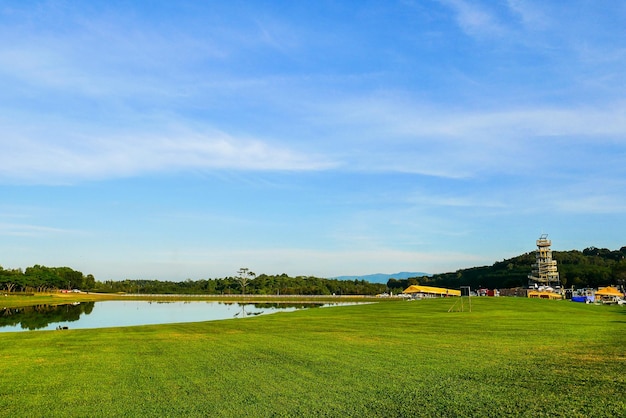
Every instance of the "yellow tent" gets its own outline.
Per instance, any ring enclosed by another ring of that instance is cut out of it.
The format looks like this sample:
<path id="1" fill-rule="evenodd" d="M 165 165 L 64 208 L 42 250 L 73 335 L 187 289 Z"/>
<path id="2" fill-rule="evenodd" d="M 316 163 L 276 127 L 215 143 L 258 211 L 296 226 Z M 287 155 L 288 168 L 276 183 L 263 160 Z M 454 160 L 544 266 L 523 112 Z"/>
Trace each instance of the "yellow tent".
<path id="1" fill-rule="evenodd" d="M 625 295 L 616 288 L 611 286 L 607 286 L 609 287 L 600 288 L 595 294 L 597 296 L 613 296 L 622 297 Z"/>
<path id="2" fill-rule="evenodd" d="M 461 296 L 460 290 L 456 290 L 436 287 L 426 286 L 412 285 L 403 291 L 403 293 L 408 294 L 422 293 L 422 294 L 434 296 Z"/>
<path id="3" fill-rule="evenodd" d="M 615 287 L 609 286 L 607 287 L 601 288 L 595 293 L 596 301 L 600 301 L 605 304 L 618 303 L 625 295 Z"/>

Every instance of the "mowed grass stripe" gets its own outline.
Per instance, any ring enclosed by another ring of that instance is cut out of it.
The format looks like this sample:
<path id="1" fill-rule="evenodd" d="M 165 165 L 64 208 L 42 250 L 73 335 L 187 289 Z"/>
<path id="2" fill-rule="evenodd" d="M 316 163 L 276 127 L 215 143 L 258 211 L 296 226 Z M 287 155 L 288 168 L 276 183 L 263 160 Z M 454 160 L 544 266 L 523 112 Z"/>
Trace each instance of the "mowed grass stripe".
<path id="1" fill-rule="evenodd" d="M 472 312 L 447 312 L 455 300 L 449 299 L 374 304 L 315 309 L 226 321 L 121 328 L 0 334 L 0 416 L 445 416 L 625 416 L 626 310 L 622 307 L 592 306 L 568 302 L 507 298 L 472 298 Z"/>

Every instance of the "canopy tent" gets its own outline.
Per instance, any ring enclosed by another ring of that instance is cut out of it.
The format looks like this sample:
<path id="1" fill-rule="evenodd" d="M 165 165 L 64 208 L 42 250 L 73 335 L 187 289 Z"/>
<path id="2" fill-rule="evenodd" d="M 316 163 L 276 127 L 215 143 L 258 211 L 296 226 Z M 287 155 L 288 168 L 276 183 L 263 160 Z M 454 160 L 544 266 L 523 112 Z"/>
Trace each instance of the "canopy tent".
<path id="1" fill-rule="evenodd" d="M 601 288 L 595 293 L 596 300 L 598 300 L 605 304 L 619 303 L 619 304 L 623 303 L 622 299 L 625 295 L 615 287 L 610 286 Z"/>
<path id="2" fill-rule="evenodd" d="M 412 285 L 403 291 L 403 293 L 408 294 L 414 294 L 419 293 L 427 295 L 436 296 L 461 296 L 461 291 L 459 290 L 427 286 Z"/>
<path id="3" fill-rule="evenodd" d="M 611 286 L 607 286 L 609 287 L 600 288 L 595 294 L 597 296 L 613 296 L 622 297 L 625 295 L 616 288 Z"/>

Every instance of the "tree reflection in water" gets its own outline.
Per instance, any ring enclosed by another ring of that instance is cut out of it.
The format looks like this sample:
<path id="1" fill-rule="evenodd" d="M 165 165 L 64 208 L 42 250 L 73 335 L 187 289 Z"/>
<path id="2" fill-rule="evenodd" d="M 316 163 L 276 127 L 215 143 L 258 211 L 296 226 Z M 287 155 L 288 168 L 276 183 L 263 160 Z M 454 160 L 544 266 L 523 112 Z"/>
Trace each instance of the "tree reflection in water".
<path id="1" fill-rule="evenodd" d="M 254 316 L 264 314 L 263 310 L 276 309 L 282 309 L 297 310 L 302 309 L 320 307 L 328 304 L 320 303 L 266 303 L 240 303 L 239 306 L 240 310 L 233 316 L 236 318 L 244 318 L 250 316 Z M 249 311 L 248 307 L 252 307 L 256 309 L 260 309 L 263 311 L 251 312 Z"/>
<path id="2" fill-rule="evenodd" d="M 72 328 L 95 328 L 202 321 L 242 318 L 281 311 L 286 312 L 302 309 L 345 304 L 351 303 L 300 303 L 268 302 L 262 303 L 179 301 L 107 301 L 98 303 L 98 309 L 94 310 L 96 302 L 88 302 L 60 305 L 40 305 L 25 307 L 0 309 L 0 332 L 9 331 L 22 331 L 46 329 L 62 329 Z"/>
<path id="3" fill-rule="evenodd" d="M 22 329 L 35 330 L 44 328 L 53 323 L 71 322 L 78 321 L 82 314 L 90 314 L 95 306 L 95 302 L 84 302 L 80 303 L 57 305 L 40 305 L 12 308 L 4 308 L 0 310 L 0 327 L 16 326 L 20 325 Z"/>

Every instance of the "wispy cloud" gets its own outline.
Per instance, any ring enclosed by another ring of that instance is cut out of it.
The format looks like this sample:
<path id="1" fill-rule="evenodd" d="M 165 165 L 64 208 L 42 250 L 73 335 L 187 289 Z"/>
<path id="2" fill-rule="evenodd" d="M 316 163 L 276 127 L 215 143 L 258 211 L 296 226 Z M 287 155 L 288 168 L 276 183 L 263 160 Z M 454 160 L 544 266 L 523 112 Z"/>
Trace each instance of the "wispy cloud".
<path id="1" fill-rule="evenodd" d="M 197 93 L 198 88 L 205 93 L 207 87 L 218 88 L 238 86 L 249 87 L 250 79 L 259 79 L 237 63 L 248 55 L 259 54 L 259 50 L 285 53 L 297 42 L 295 32 L 286 24 L 268 17 L 251 16 L 241 22 L 230 22 L 229 17 L 216 15 L 208 22 L 200 23 L 188 15 L 186 23 L 174 25 L 166 19 L 158 25 L 142 16 L 132 12 L 133 6 L 127 14 L 106 6 L 102 11 L 98 7 L 70 8 L 55 7 L 53 3 L 42 4 L 38 13 L 27 7 L 18 11 L 0 27 L 0 36 L 4 41 L 0 46 L 0 76 L 12 82 L 6 84 L 6 88 L 14 88 L 16 83 L 20 94 L 28 94 L 34 91 L 36 96 L 51 94 L 64 98 L 81 98 L 101 100 L 113 100 L 118 103 L 128 101 L 146 103 L 184 98 Z M 63 30 L 55 30 L 56 21 L 63 21 Z"/>
<path id="2" fill-rule="evenodd" d="M 367 97 L 345 101 L 329 107 L 327 121 L 341 131 L 358 133 L 351 137 L 354 146 L 369 149 L 369 153 L 355 153 L 350 161 L 352 166 L 361 169 L 412 172 L 451 178 L 469 177 L 481 173 L 515 172 L 532 169 L 545 164 L 575 166 L 578 160 L 589 154 L 589 145 L 593 144 L 596 152 L 607 152 L 616 144 L 623 144 L 626 133 L 626 106 L 623 102 L 607 103 L 602 107 L 571 107 L 538 106 L 523 108 L 468 110 L 451 109 L 397 99 Z M 554 157 L 567 154 L 567 159 Z"/>
<path id="3" fill-rule="evenodd" d="M 279 51 L 282 53 L 287 53 L 295 49 L 299 45 L 298 32 L 289 26 L 286 22 L 273 19 L 267 16 L 263 17 L 257 17 L 254 19 L 259 33 L 255 38 L 257 42 L 261 42 L 269 47 Z"/>
<path id="4" fill-rule="evenodd" d="M 626 210 L 626 200 L 620 196 L 616 196 L 612 194 L 607 194 L 601 191 L 596 190 L 583 196 L 579 193 L 564 196 L 562 195 L 557 199 L 553 199 L 553 206 L 558 213 L 566 213 L 585 214 L 589 215 L 594 214 L 623 214 Z"/>
<path id="5" fill-rule="evenodd" d="M 19 237 L 38 237 L 51 235 L 66 234 L 70 233 L 74 234 L 78 232 L 76 231 L 60 228 L 37 225 L 10 223 L 0 223 L 0 236 Z"/>
<path id="6" fill-rule="evenodd" d="M 471 36 L 496 35 L 501 34 L 506 30 L 499 21 L 494 13 L 488 10 L 476 2 L 472 2 L 463 0 L 438 0 L 444 5 L 450 8 L 454 11 L 458 24 L 464 32 Z"/>
<path id="7" fill-rule="evenodd" d="M 626 188 L 626 182 L 623 177 L 597 176 L 586 172 L 587 177 L 582 177 L 573 182 L 568 182 L 555 189 L 554 188 L 538 191 L 537 200 L 543 202 L 543 207 L 556 213 L 571 214 L 604 215 L 616 215 L 623 214 L 626 210 L 626 196 L 623 192 Z"/>
<path id="8" fill-rule="evenodd" d="M 542 11 L 539 4 L 534 3 L 527 0 L 507 0 L 507 3 L 510 9 L 519 16 L 522 22 L 526 28 L 534 30 L 541 30 L 547 28 L 550 24 L 550 19 L 547 14 Z"/>
<path id="9" fill-rule="evenodd" d="M 269 142 L 254 138 L 237 138 L 220 131 L 194 131 L 187 129 L 166 129 L 160 133 L 140 132 L 133 134 L 125 132 L 93 137 L 85 133 L 64 135 L 64 131 L 43 133 L 21 132 L 16 128 L 11 132 L 6 131 L 0 142 L 4 150 L 0 158 L 0 176 L 4 182 L 14 180 L 38 183 L 73 182 L 88 179 L 99 179 L 120 177 L 165 171 L 226 169 L 231 170 L 287 171 L 320 170 L 331 168 L 336 163 L 320 155 L 309 155 L 284 145 L 273 145 Z"/>
<path id="10" fill-rule="evenodd" d="M 242 66 L 231 64 L 256 48 L 271 49 L 283 53 L 292 47 L 295 37 L 289 25 L 265 16 L 251 16 L 244 26 L 230 27 L 227 19 L 217 19 L 214 25 L 197 25 L 192 18 L 184 29 L 159 28 L 137 16 L 110 11 L 103 14 L 77 13 L 47 4 L 39 14 L 27 9 L 14 11 L 22 20 L 35 23 L 0 26 L 0 35 L 7 40 L 0 47 L 0 87 L 7 94 L 0 101 L 1 152 L 0 182 L 20 181 L 40 183 L 54 183 L 127 176 L 153 172 L 202 169 L 251 170 L 318 170 L 333 167 L 337 163 L 305 145 L 288 144 L 290 140 L 262 134 L 263 128 L 245 126 L 245 119 L 264 119 L 261 114 L 275 104 L 276 89 L 266 75 L 237 74 Z M 62 15 L 66 26 L 62 32 L 49 29 L 56 14 Z"/>
<path id="11" fill-rule="evenodd" d="M 431 209 L 444 207 L 453 208 L 478 208 L 482 209 L 489 208 L 502 208 L 507 206 L 496 198 L 486 198 L 483 196 L 471 196 L 466 193 L 455 192 L 454 194 L 447 194 L 440 192 L 428 192 L 421 191 L 410 193 L 406 200 L 413 204 Z"/>

